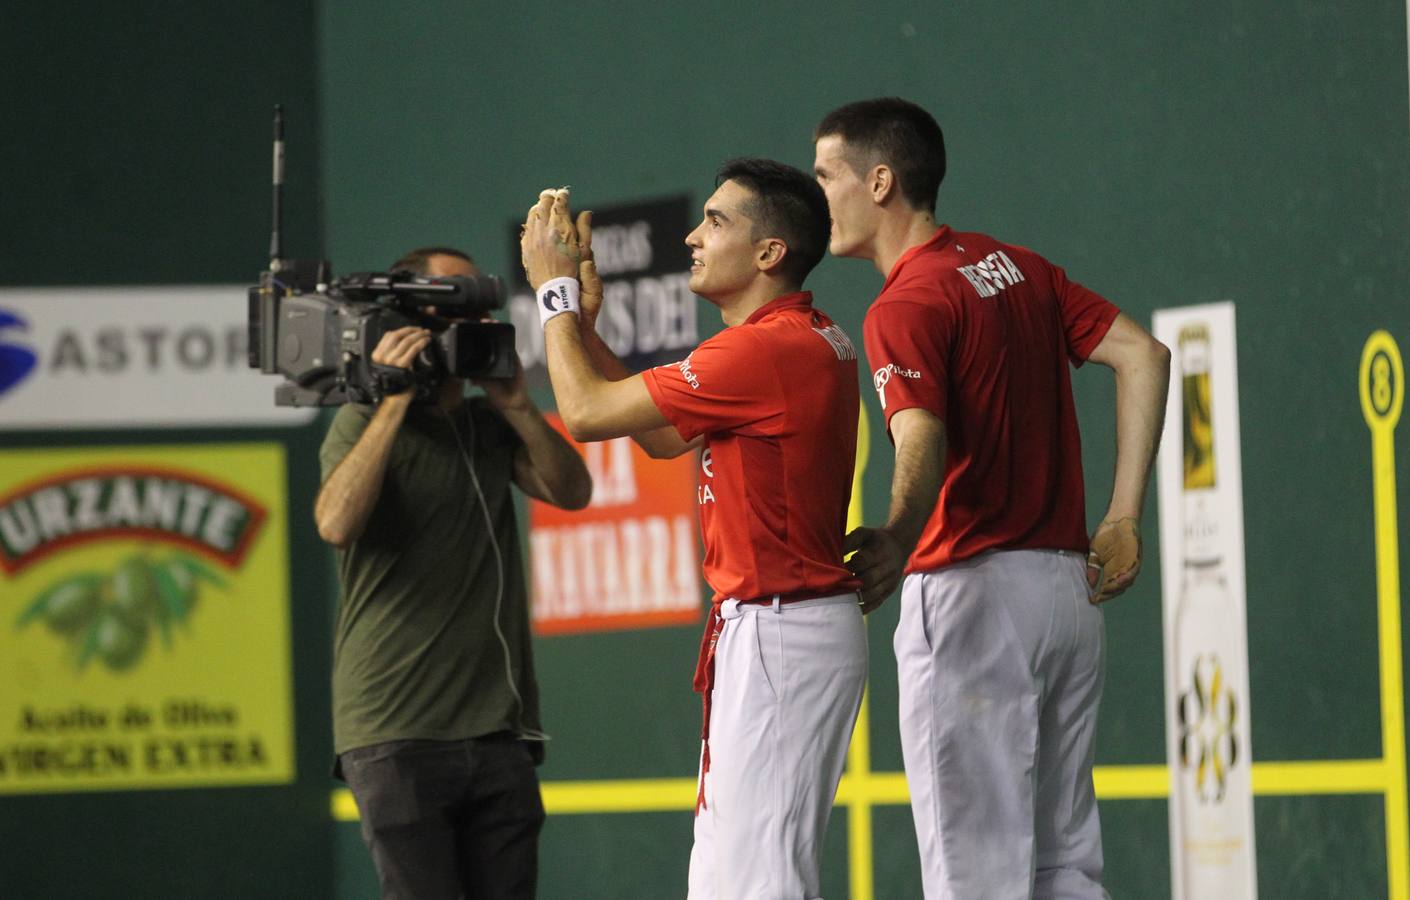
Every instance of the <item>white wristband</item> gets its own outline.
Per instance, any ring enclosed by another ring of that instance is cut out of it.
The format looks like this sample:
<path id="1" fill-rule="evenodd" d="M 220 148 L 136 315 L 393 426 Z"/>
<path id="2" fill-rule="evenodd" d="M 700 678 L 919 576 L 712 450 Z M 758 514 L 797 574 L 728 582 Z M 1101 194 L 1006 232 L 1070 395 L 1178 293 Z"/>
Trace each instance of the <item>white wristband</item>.
<path id="1" fill-rule="evenodd" d="M 574 278 L 565 276 L 552 279 L 544 283 L 537 292 L 538 308 L 542 324 L 546 324 L 548 320 L 562 313 L 579 314 L 580 306 L 579 300 L 580 292 L 579 282 Z"/>

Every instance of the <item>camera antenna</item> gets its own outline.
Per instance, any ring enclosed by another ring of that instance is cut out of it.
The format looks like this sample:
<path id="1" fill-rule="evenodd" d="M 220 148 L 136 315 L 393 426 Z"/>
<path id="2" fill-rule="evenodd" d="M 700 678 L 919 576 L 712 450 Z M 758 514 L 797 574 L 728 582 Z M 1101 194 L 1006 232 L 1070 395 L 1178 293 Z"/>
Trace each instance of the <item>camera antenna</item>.
<path id="1" fill-rule="evenodd" d="M 270 272 L 280 271 L 283 253 L 281 231 L 285 156 L 284 151 L 284 118 L 282 105 L 276 104 L 274 108 L 273 133 L 273 175 L 272 179 L 273 201 L 273 222 L 270 246 Z"/>

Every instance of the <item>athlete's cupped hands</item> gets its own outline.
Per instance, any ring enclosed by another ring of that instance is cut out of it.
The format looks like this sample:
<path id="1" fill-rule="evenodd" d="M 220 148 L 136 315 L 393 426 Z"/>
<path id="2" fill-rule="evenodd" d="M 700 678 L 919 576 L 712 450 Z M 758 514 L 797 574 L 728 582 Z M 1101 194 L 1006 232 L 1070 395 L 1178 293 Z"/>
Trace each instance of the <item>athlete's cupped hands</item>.
<path id="1" fill-rule="evenodd" d="M 592 248 L 592 210 L 584 210 L 577 215 L 576 227 L 581 255 L 579 270 L 580 292 L 580 320 L 581 330 L 585 333 L 595 331 L 595 324 L 603 303 L 605 286 L 597 270 Z"/>
<path id="2" fill-rule="evenodd" d="M 595 320 L 602 301 L 602 286 L 591 251 L 591 211 L 584 211 L 573 221 L 569 201 L 569 188 L 543 190 L 538 200 L 528 211 L 521 233 L 521 259 L 530 285 L 535 291 L 545 282 L 558 277 L 579 278 L 584 296 L 581 300 L 583 317 L 590 324 Z"/>
<path id="3" fill-rule="evenodd" d="M 543 190 L 538 201 L 528 211 L 521 233 L 521 260 L 530 285 L 536 292 L 543 283 L 558 277 L 578 278 L 582 256 L 577 233 L 569 214 L 569 192 L 567 188 Z"/>
<path id="4" fill-rule="evenodd" d="M 843 554 L 855 552 L 844 564 L 862 581 L 860 605 L 863 613 L 868 614 L 883 604 L 896 588 L 903 575 L 907 554 L 898 541 L 885 529 L 859 527 L 846 535 L 843 544 Z"/>

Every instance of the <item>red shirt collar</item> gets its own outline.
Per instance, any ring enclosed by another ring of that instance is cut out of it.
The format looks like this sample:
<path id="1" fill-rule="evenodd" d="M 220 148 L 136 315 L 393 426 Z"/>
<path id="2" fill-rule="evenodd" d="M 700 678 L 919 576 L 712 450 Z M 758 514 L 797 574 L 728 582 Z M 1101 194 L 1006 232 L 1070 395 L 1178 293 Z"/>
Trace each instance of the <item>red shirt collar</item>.
<path id="1" fill-rule="evenodd" d="M 898 273 L 908 262 L 921 253 L 940 248 L 953 241 L 954 237 L 952 230 L 947 224 L 941 224 L 933 236 L 923 243 L 913 246 L 905 251 L 893 266 L 883 285 L 883 291 L 892 284 Z"/>
<path id="2" fill-rule="evenodd" d="M 772 300 L 755 310 L 742 324 L 753 324 L 768 316 L 784 310 L 792 308 L 811 307 L 813 298 L 810 291 L 801 291 L 780 296 Z"/>

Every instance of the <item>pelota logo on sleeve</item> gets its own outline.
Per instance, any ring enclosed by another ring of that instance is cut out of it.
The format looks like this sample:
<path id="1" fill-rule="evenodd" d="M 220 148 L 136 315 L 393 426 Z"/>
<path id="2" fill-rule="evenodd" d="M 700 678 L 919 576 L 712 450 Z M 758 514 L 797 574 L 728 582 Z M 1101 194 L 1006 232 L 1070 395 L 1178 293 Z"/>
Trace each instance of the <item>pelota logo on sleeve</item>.
<path id="1" fill-rule="evenodd" d="M 885 411 L 887 403 L 885 389 L 894 374 L 905 379 L 917 380 L 921 378 L 921 372 L 890 363 L 878 369 L 873 373 L 873 379 L 874 387 L 878 395 L 881 407 Z"/>
<path id="2" fill-rule="evenodd" d="M 0 676 L 14 688 L 0 698 L 0 793 L 281 782 L 293 777 L 284 450 L 275 443 L 0 452 Z"/>

